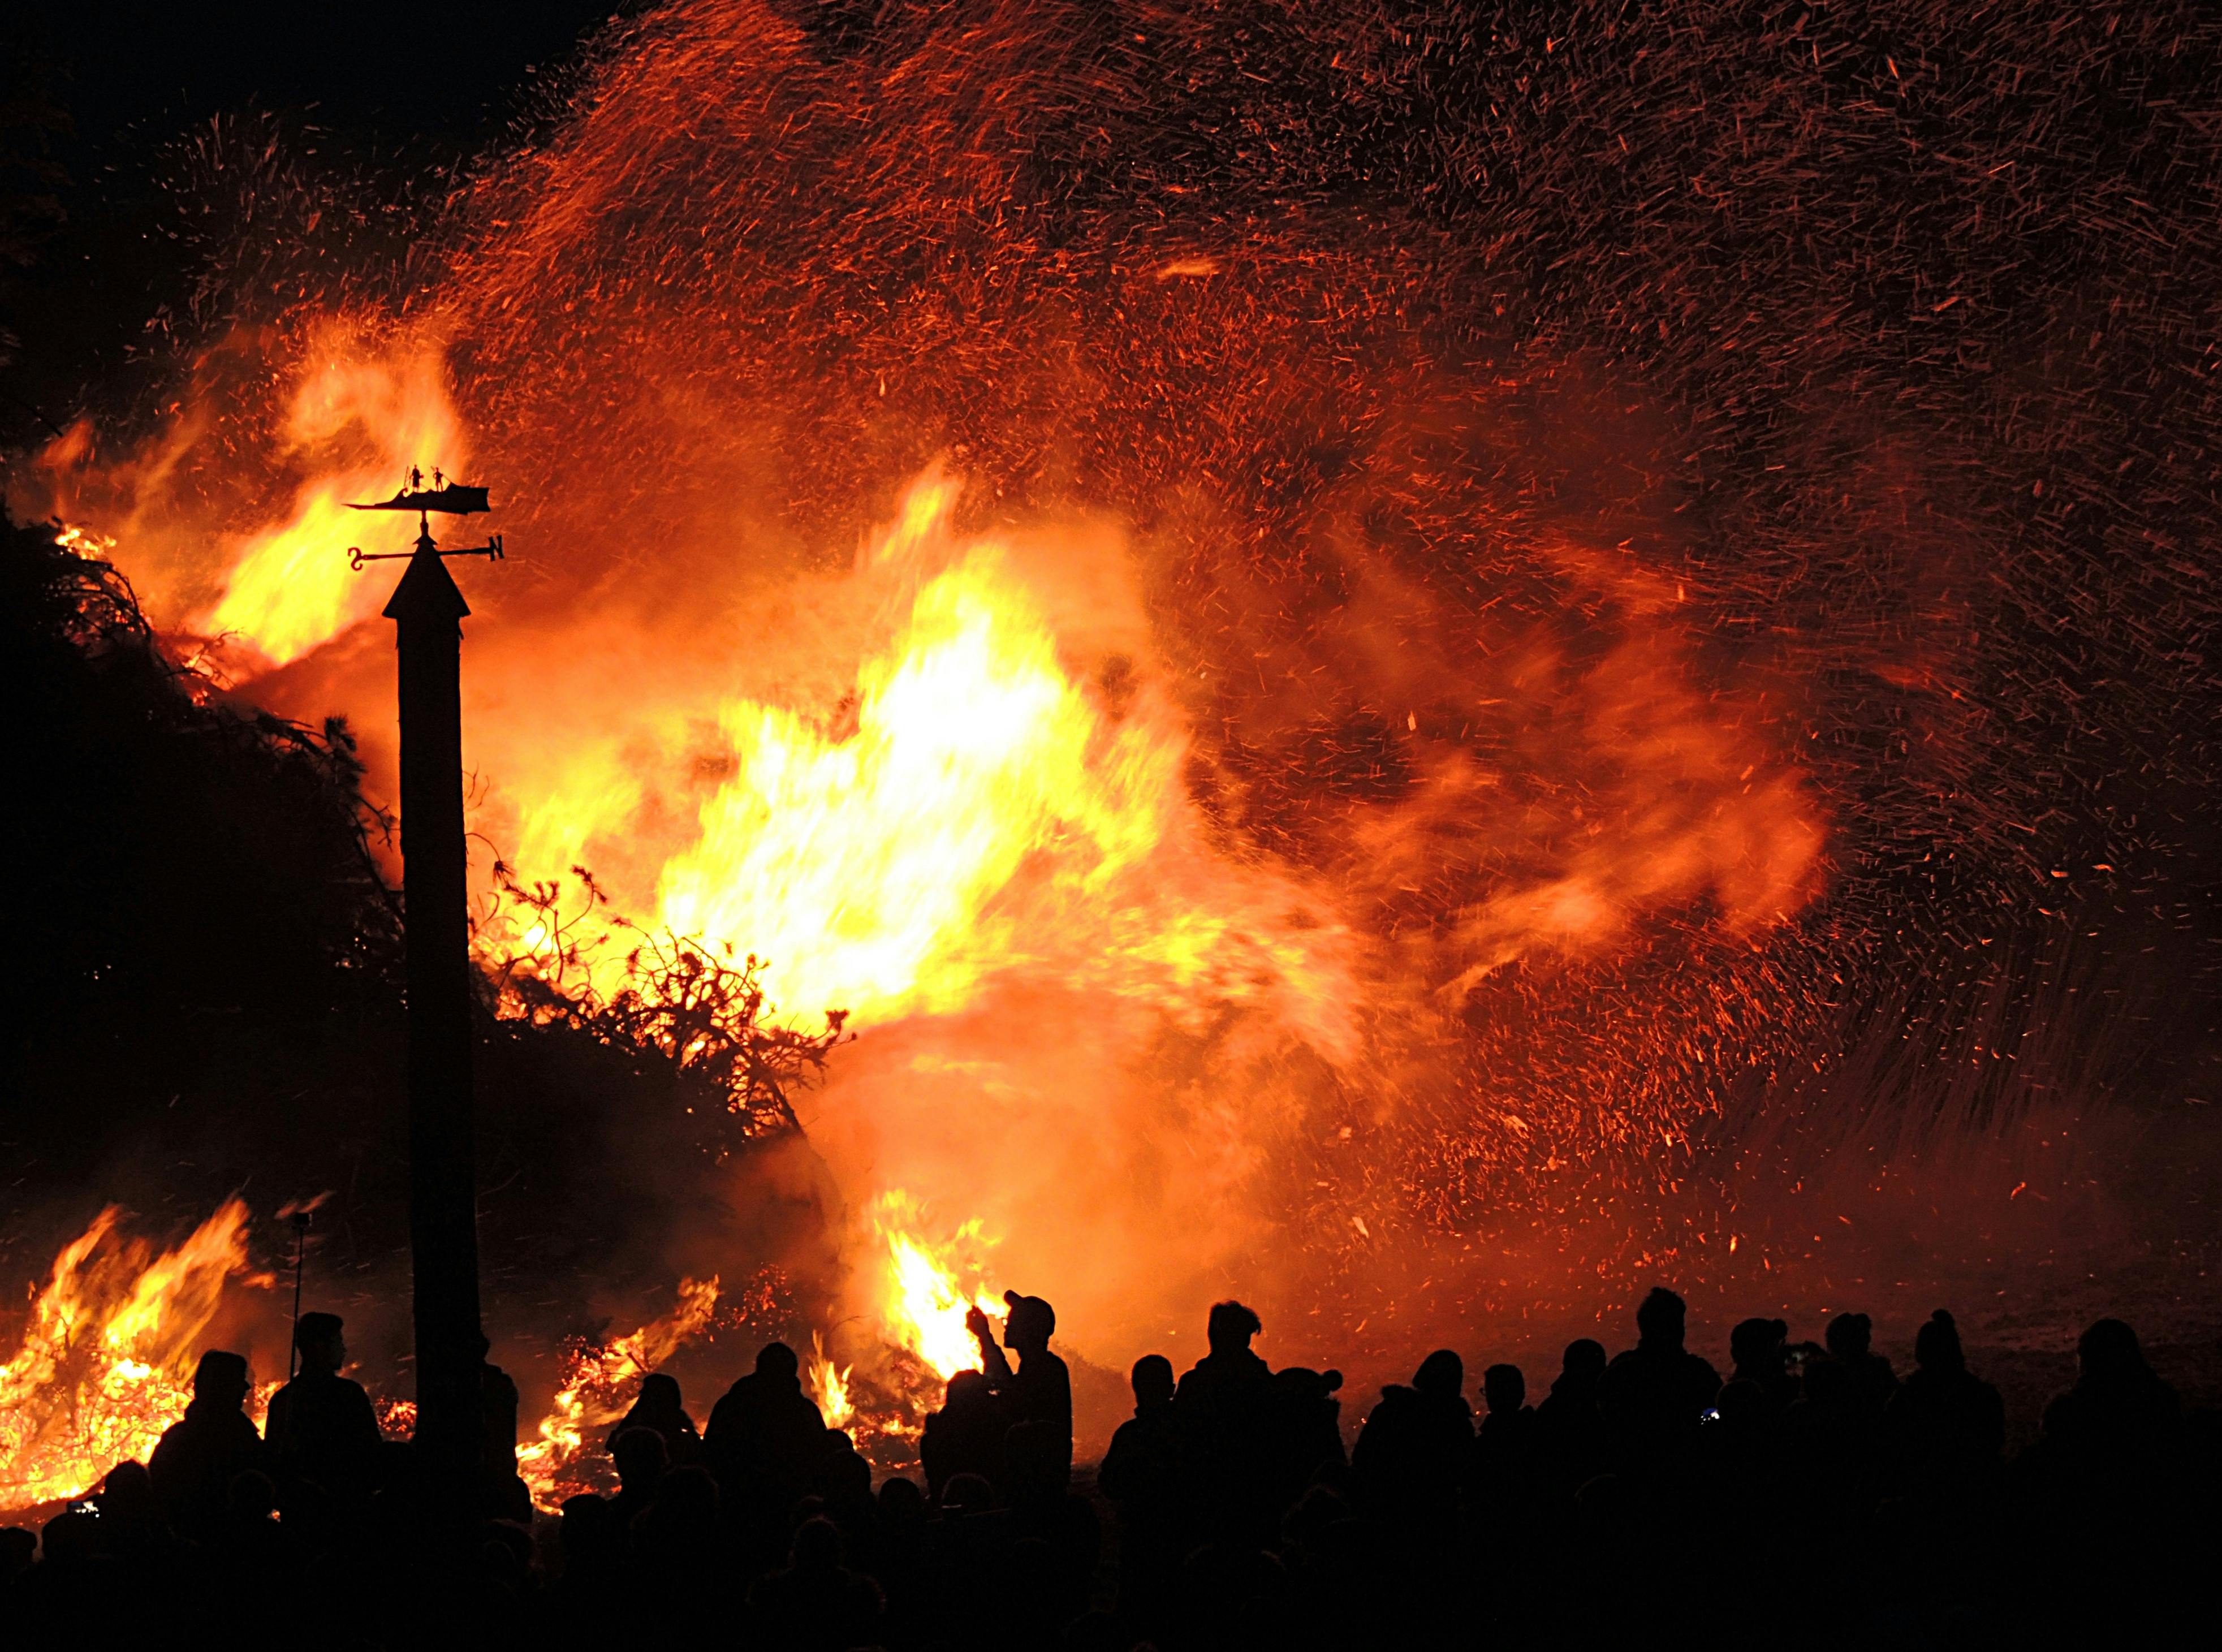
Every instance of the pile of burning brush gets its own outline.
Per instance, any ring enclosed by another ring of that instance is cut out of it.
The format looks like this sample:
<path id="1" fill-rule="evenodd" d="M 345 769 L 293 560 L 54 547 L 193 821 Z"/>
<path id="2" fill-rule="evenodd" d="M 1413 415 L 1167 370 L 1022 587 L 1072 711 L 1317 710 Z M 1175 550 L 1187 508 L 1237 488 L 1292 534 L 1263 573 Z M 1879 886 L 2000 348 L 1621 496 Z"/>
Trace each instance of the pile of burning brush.
<path id="1" fill-rule="evenodd" d="M 0 1367 L 0 1512 L 35 1511 L 90 1492 L 117 1460 L 145 1459 L 191 1399 L 191 1372 L 229 1291 L 270 1291 L 277 1278 L 250 1264 L 248 1206 L 234 1197 L 175 1247 L 163 1251 L 121 1232 L 122 1210 L 110 1205 L 57 1255 L 12 1355 Z M 838 1361 L 814 1332 L 804 1379 L 828 1426 L 850 1432 L 859 1452 L 883 1473 L 913 1467 L 926 1415 L 939 1404 L 947 1378 L 979 1362 L 963 1318 L 970 1308 L 1001 1309 L 978 1283 L 977 1227 L 970 1225 L 938 1247 L 905 1226 L 920 1214 L 899 1192 L 882 1201 L 874 1219 L 883 1251 L 884 1316 L 865 1345 Z M 637 1397 L 640 1379 L 687 1347 L 728 1331 L 768 1336 L 746 1303 L 722 1303 L 719 1279 L 681 1279 L 671 1310 L 623 1335 L 569 1341 L 549 1409 L 519 1442 L 518 1467 L 538 1508 L 553 1511 L 569 1496 L 614 1489 L 606 1440 Z M 414 1401 L 373 1389 L 373 1402 L 388 1437 L 406 1438 L 415 1424 Z M 259 1424 L 278 1382 L 257 1383 L 248 1408 Z"/>

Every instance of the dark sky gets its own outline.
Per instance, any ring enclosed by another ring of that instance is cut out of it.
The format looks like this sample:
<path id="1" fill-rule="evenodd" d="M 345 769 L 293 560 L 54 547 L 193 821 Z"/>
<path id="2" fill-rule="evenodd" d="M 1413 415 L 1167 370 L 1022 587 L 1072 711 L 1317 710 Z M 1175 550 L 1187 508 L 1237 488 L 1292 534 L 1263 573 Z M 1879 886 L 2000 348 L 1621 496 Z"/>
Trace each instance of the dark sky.
<path id="1" fill-rule="evenodd" d="M 84 139 L 96 142 L 139 122 L 179 128 L 220 111 L 254 105 L 282 110 L 315 106 L 321 122 L 393 141 L 419 135 L 466 141 L 498 125 L 528 70 L 566 56 L 581 35 L 617 9 L 613 0 L 530 0 L 530 3 L 428 3 L 426 0 L 392 0 L 379 5 L 302 3 L 300 0 L 229 0 L 216 4 L 148 3 L 146 0 L 42 0 L 20 13 L 16 30 L 60 75 L 61 91 Z"/>
<path id="2" fill-rule="evenodd" d="M 163 242 L 156 179 L 163 148 L 217 116 L 269 112 L 292 127 L 314 124 L 325 148 L 396 173 L 429 167 L 486 148 L 524 107 L 536 77 L 571 59 L 580 42 L 618 8 L 618 0 L 531 0 L 531 3 L 436 3 L 407 0 L 376 6 L 244 0 L 200 5 L 131 0 L 39 0 L 11 8 L 0 25 L 0 160 L 10 205 L 48 197 L 61 209 L 58 224 L 35 209 L 28 267 L 0 268 L 0 326 L 15 339 L 0 342 L 0 449 L 20 448 L 78 411 L 88 386 L 110 381 L 155 311 L 174 300 L 187 262 Z M 40 108 L 65 115 L 66 129 L 54 129 Z"/>

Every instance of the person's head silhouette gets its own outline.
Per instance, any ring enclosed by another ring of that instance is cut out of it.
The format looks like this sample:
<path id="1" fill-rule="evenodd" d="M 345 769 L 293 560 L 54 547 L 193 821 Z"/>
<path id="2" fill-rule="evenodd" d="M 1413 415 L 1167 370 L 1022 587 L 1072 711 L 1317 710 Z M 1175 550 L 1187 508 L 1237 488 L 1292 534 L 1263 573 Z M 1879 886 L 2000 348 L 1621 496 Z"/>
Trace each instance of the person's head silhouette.
<path id="1" fill-rule="evenodd" d="M 245 1357 L 228 1351 L 209 1350 L 199 1358 L 193 1381 L 195 1402 L 213 1409 L 240 1410 L 252 1385 Z"/>
<path id="2" fill-rule="evenodd" d="M 1779 1363 L 1787 1332 L 1786 1322 L 1778 1319 L 1754 1317 L 1740 1322 L 1731 1332 L 1730 1345 L 1731 1358 L 1739 1370 L 1748 1371 Z"/>
<path id="3" fill-rule="evenodd" d="M 1836 1316 L 1829 1322 L 1825 1335 L 1826 1346 L 1831 1355 L 1845 1363 L 1855 1363 L 1865 1359 L 1870 1352 L 1872 1338 L 1872 1320 L 1867 1314 L 1849 1312 Z"/>
<path id="4" fill-rule="evenodd" d="M 1460 1395 L 1463 1386 L 1463 1361 L 1456 1351 L 1439 1349 L 1428 1354 L 1415 1372 L 1410 1385 L 1415 1391 L 1434 1398 L 1455 1398 Z"/>
<path id="5" fill-rule="evenodd" d="M 1916 1363 L 1924 1371 L 1950 1372 L 1965 1369 L 1965 1356 L 1954 1317 L 1948 1310 L 1938 1309 L 1916 1334 L 1915 1352 Z"/>
<path id="6" fill-rule="evenodd" d="M 948 1380 L 945 1394 L 944 1409 L 953 1416 L 989 1404 L 992 1398 L 985 1374 L 976 1370 L 967 1369 L 957 1372 Z"/>
<path id="7" fill-rule="evenodd" d="M 1215 1304 L 1210 1310 L 1207 1330 L 1208 1341 L 1213 1354 L 1228 1354 L 1246 1351 L 1252 1338 L 1262 1330 L 1261 1320 L 1254 1311 L 1239 1301 L 1228 1300 Z"/>
<path id="8" fill-rule="evenodd" d="M 2133 1329 L 2125 1321 L 2104 1317 L 2093 1322 L 2080 1337 L 2078 1344 L 2079 1376 L 2086 1382 L 2119 1383 L 2141 1378 L 2149 1369 Z"/>
<path id="9" fill-rule="evenodd" d="M 638 1392 L 637 1403 L 643 1410 L 659 1416 L 678 1413 L 682 1408 L 681 1391 L 675 1379 L 665 1373 L 656 1372 L 643 1377 Z"/>
<path id="10" fill-rule="evenodd" d="M 1569 1343 L 1562 1354 L 1562 1378 L 1569 1379 L 1577 1386 L 1591 1386 L 1602 1376 L 1608 1364 L 1607 1354 L 1602 1343 L 1593 1339 L 1583 1338 Z"/>
<path id="11" fill-rule="evenodd" d="M 1023 1295 L 1014 1291 L 1005 1291 L 1004 1298 L 1008 1310 L 1004 1330 L 1004 1345 L 1024 1358 L 1045 1349 L 1054 1333 L 1056 1320 L 1053 1308 L 1045 1298 Z"/>
<path id="12" fill-rule="evenodd" d="M 795 1352 L 783 1342 L 775 1341 L 765 1346 L 756 1357 L 755 1373 L 771 1383 L 800 1385 L 800 1362 Z"/>
<path id="13" fill-rule="evenodd" d="M 304 1372 L 322 1375 L 336 1374 L 347 1363 L 342 1318 L 329 1312 L 304 1313 L 295 1329 L 294 1343 L 299 1352 Z"/>
<path id="14" fill-rule="evenodd" d="M 915 1480 L 897 1475 L 883 1482 L 878 1491 L 876 1502 L 882 1517 L 897 1526 L 907 1529 L 914 1526 L 926 1517 L 926 1494 Z"/>
<path id="15" fill-rule="evenodd" d="M 95 1501 L 104 1520 L 151 1520 L 158 1517 L 152 1479 L 145 1466 L 131 1459 L 115 1463 L 105 1477 Z"/>
<path id="16" fill-rule="evenodd" d="M 1158 1406 L 1170 1405 L 1174 1397 L 1177 1384 L 1171 1360 L 1160 1354 L 1146 1354 L 1137 1360 L 1132 1368 L 1130 1379 L 1138 1413 Z"/>
<path id="17" fill-rule="evenodd" d="M 668 1448 L 662 1436 L 651 1428 L 636 1427 L 623 1429 L 609 1446 L 623 1486 L 630 1491 L 651 1487 L 664 1475 L 668 1465 Z"/>
<path id="18" fill-rule="evenodd" d="M 1643 1345 L 1679 1350 L 1684 1345 L 1686 1323 L 1686 1303 L 1677 1293 L 1664 1287 L 1654 1287 L 1637 1309 L 1636 1316 L 1640 1341 Z"/>
<path id="19" fill-rule="evenodd" d="M 1483 1379 L 1483 1394 L 1488 1411 L 1492 1414 L 1516 1414 L 1525 1404 L 1526 1391 L 1524 1376 L 1518 1366 L 1500 1362 L 1486 1367 Z"/>
<path id="20" fill-rule="evenodd" d="M 791 1561 L 797 1573 L 816 1576 L 827 1575 L 840 1568 L 843 1548 L 839 1528 L 831 1520 L 820 1515 L 804 1521 L 796 1530 L 792 1542 Z"/>

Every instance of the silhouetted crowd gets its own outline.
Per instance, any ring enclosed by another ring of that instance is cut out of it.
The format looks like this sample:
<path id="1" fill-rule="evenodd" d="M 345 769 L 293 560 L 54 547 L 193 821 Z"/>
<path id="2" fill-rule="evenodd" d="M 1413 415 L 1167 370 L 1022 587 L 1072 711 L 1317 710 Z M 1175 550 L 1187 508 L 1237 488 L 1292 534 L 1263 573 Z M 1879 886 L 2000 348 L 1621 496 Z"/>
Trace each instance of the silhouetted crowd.
<path id="1" fill-rule="evenodd" d="M 0 1618 L 30 1645 L 537 1646 L 661 1642 L 824 1652 L 863 1648 L 1221 1649 L 1681 1644 L 1868 1647 L 2138 1643 L 2166 1630 L 2212 1635 L 2222 1435 L 2213 1413 L 2186 1414 L 2124 1322 L 2100 1319 L 2080 1340 L 2076 1381 L 2047 1406 L 2037 1441 L 2009 1460 L 2000 1393 L 1969 1370 L 1950 1314 L 1922 1325 L 1904 1376 L 1873 1345 L 1866 1316 L 1838 1315 L 1817 1346 L 1761 1317 L 1735 1326 L 1728 1377 L 1687 1347 L 1683 1300 L 1653 1290 L 1625 1352 L 1578 1340 L 1540 1400 L 1513 1364 L 1484 1370 L 1476 1418 L 1458 1354 L 1439 1349 L 1372 1405 L 1346 1452 L 1336 1371 L 1271 1367 L 1252 1348 L 1259 1316 L 1234 1301 L 1210 1310 L 1208 1354 L 1183 1375 L 1154 1354 L 1133 1366 L 1133 1409 L 1089 1482 L 1074 1473 L 1071 1387 L 1048 1303 L 1012 1292 L 1001 1347 L 975 1311 L 983 1369 L 954 1377 L 920 1439 L 921 1477 L 882 1481 L 804 1391 L 794 1352 L 771 1343 L 696 1427 L 671 1376 L 650 1374 L 606 1442 L 620 1489 L 574 1498 L 536 1529 L 514 1470 L 515 1389 L 488 1366 L 486 1460 L 475 1511 L 432 1505 L 404 1448 L 382 1442 L 365 1391 L 345 1378 L 342 1322 L 311 1313 L 297 1329 L 301 1370 L 274 1398 L 260 1434 L 244 1411 L 248 1371 L 235 1354 L 204 1355 L 191 1406 L 144 1464 L 118 1463 L 94 1498 L 30 1530 L 0 1530 Z"/>

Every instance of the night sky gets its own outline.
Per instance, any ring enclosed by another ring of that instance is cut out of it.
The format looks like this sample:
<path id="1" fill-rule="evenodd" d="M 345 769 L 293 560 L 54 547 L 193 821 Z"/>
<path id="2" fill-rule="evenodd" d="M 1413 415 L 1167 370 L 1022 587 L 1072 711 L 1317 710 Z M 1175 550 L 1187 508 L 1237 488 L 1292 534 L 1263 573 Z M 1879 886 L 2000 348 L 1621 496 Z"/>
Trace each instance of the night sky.
<path id="1" fill-rule="evenodd" d="M 318 7 L 251 0 L 191 7 L 120 0 L 63 5 L 39 0 L 0 23 L 0 188 L 9 210 L 8 240 L 28 234 L 29 267 L 0 269 L 0 325 L 17 338 L 0 374 L 0 445 L 18 446 L 37 437 L 36 411 L 66 423 L 88 384 L 129 355 L 151 316 L 179 304 L 188 273 L 164 226 L 171 203 L 160 183 L 179 146 L 218 121 L 273 120 L 298 159 L 420 174 L 478 154 L 530 110 L 535 85 L 615 9 L 608 0 L 537 0 L 529 4 L 433 5 L 412 0 L 377 7 Z"/>

